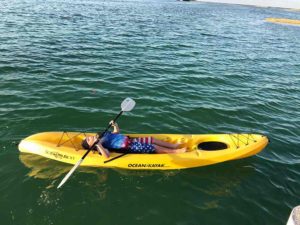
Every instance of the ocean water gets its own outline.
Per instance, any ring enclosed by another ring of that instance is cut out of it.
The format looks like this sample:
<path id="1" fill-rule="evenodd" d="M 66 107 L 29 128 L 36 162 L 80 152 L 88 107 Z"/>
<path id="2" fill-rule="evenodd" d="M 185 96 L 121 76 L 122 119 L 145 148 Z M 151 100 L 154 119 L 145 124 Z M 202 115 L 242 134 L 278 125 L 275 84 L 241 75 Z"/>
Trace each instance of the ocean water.
<path id="1" fill-rule="evenodd" d="M 166 0 L 64 0 L 1 0 L 0 5 L 0 145 L 0 224 L 7 225 L 147 224 L 172 224 L 183 225 L 206 224 L 273 224 L 285 224 L 292 208 L 300 203 L 300 152 L 300 27 L 268 23 L 263 20 L 268 17 L 278 17 L 300 19 L 299 11 L 234 5 Z M 264 151 L 250 158 L 204 167 L 177 171 L 155 172 L 145 171 L 139 172 L 109 169 L 79 168 L 62 189 L 56 190 L 57 185 L 72 166 L 35 156 L 20 154 L 17 147 L 20 140 L 32 134 L 45 131 L 98 131 L 104 129 L 120 110 L 120 102 L 126 97 L 134 98 L 138 104 L 132 112 L 124 114 L 119 120 L 120 127 L 126 133 L 235 133 L 240 132 L 265 134 L 272 140 Z"/>

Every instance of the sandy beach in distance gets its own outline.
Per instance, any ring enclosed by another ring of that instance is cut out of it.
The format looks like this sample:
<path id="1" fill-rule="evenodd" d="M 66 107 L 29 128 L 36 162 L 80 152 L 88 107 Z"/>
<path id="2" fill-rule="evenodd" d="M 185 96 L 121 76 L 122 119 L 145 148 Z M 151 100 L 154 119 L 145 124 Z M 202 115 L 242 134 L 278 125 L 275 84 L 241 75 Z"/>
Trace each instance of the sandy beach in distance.
<path id="1" fill-rule="evenodd" d="M 299 9 L 300 11 L 300 1 L 296 0 L 242 0 L 244 1 L 238 0 L 197 0 L 195 1 L 204 2 L 223 3 L 229 4 L 233 4 L 250 5 L 264 7 L 277 7 L 282 8 Z"/>

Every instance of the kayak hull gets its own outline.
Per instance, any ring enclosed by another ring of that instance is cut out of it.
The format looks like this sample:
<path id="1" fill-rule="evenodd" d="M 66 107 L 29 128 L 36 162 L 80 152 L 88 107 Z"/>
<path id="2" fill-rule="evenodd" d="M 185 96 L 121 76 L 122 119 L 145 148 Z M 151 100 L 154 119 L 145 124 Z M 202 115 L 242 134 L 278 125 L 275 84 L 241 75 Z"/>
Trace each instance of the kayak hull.
<path id="1" fill-rule="evenodd" d="M 91 152 L 82 163 L 81 166 L 118 168 L 138 170 L 141 169 L 160 170 L 183 169 L 204 166 L 247 157 L 257 154 L 265 148 L 268 143 L 268 137 L 256 134 L 215 134 L 201 135 L 195 134 L 191 135 L 177 134 L 128 134 L 128 136 L 133 137 L 151 136 L 155 138 L 173 143 L 179 143 L 187 148 L 187 152 L 183 153 L 169 154 L 127 154 L 123 155 L 115 152 L 111 152 L 111 157 L 107 159 L 95 152 Z M 70 164 L 76 164 L 87 150 L 82 149 L 81 142 L 86 136 L 95 135 L 90 133 L 68 132 L 45 132 L 32 135 L 22 140 L 19 145 L 20 152 L 35 154 L 51 159 Z"/>

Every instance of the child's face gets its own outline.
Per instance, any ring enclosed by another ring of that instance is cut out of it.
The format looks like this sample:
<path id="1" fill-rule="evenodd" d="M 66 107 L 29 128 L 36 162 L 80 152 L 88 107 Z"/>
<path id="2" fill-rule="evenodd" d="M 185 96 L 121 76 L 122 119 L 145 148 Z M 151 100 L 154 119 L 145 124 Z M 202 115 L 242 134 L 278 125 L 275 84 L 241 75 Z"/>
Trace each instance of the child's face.
<path id="1" fill-rule="evenodd" d="M 90 147 L 97 141 L 97 137 L 95 136 L 88 136 L 86 139 L 87 142 Z"/>

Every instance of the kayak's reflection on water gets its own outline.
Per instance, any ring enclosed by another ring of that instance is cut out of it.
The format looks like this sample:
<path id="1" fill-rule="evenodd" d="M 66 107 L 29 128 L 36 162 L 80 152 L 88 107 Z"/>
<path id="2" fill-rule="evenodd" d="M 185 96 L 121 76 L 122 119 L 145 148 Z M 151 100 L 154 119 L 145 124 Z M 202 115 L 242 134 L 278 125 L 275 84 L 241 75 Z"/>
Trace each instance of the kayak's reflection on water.
<path id="1" fill-rule="evenodd" d="M 192 170 L 187 170 L 182 172 L 182 178 L 183 186 L 192 193 L 195 193 L 192 195 L 187 194 L 184 202 L 188 205 L 195 208 L 202 210 L 208 210 L 220 208 L 225 207 L 223 202 L 230 201 L 235 198 L 239 199 L 245 189 L 250 189 L 257 188 L 255 185 L 250 187 L 249 180 L 255 180 L 255 176 L 258 176 L 253 165 L 255 164 L 247 163 L 245 159 L 244 161 L 232 161 L 228 163 L 220 164 L 215 165 L 206 167 L 196 168 Z"/>
<path id="2" fill-rule="evenodd" d="M 22 163 L 31 170 L 26 174 L 30 177 L 41 179 L 51 179 L 53 180 L 60 177 L 65 174 L 69 172 L 73 165 L 66 164 L 42 157 L 38 155 L 31 154 L 25 153 L 20 153 L 19 158 Z M 165 171 L 143 170 L 137 170 L 115 169 L 110 168 L 121 175 L 128 176 L 141 176 L 139 177 L 147 176 L 151 176 L 157 174 L 163 175 L 167 178 L 177 174 L 180 171 L 176 170 Z M 85 173 L 96 174 L 98 182 L 102 183 L 106 181 L 108 176 L 108 169 L 106 168 L 82 167 L 79 167 L 77 170 L 78 173 Z"/>
<path id="3" fill-rule="evenodd" d="M 38 155 L 31 154 L 25 153 L 20 153 L 19 158 L 22 163 L 28 168 L 31 170 L 26 174 L 30 177 L 32 177 L 42 179 L 56 179 L 70 171 L 72 165 L 65 164 L 60 162 L 42 157 Z M 96 175 L 99 175 L 99 169 L 90 167 L 78 167 L 78 172 L 88 173 L 92 173 Z M 105 177 L 100 179 L 106 181 Z"/>
<path id="4" fill-rule="evenodd" d="M 161 179 L 158 181 L 167 181 L 172 177 L 179 173 L 179 171 L 140 171 L 119 169 L 86 167 L 80 167 L 76 170 L 76 174 L 68 184 L 75 192 L 81 190 L 93 190 L 92 192 L 88 192 L 90 199 L 101 201 L 107 199 L 109 192 L 113 192 L 119 186 L 115 185 L 114 186 L 115 178 L 114 174 L 117 172 L 121 181 L 122 182 L 126 183 L 125 188 L 134 189 L 141 191 L 146 185 L 142 184 L 141 187 L 134 182 L 133 185 L 132 178 L 137 179 L 155 175 L 160 175 L 155 178 Z M 38 200 L 40 204 L 50 204 L 49 201 L 54 204 L 59 201 L 61 192 L 57 192 L 57 186 L 65 174 L 69 172 L 72 167 L 72 165 L 59 162 L 36 155 L 25 153 L 20 153 L 19 158 L 22 163 L 28 168 L 27 176 L 37 179 L 42 179 L 47 182 L 37 182 L 37 185 L 42 185 L 42 191 L 39 200 Z M 73 181 L 75 185 L 71 185 Z M 110 176 L 112 179 L 108 180 Z M 134 187 L 130 186 L 134 185 Z"/>
<path id="5" fill-rule="evenodd" d="M 244 162 L 233 161 L 226 164 L 197 168 L 186 170 L 169 170 L 165 171 L 145 170 L 133 170 L 83 167 L 79 167 L 73 179 L 69 182 L 68 187 L 71 187 L 76 192 L 80 190 L 93 190 L 92 192 L 88 192 L 91 200 L 104 200 L 117 191 L 121 182 L 123 190 L 135 190 L 135 193 L 150 192 L 154 189 L 170 189 L 177 185 L 182 191 L 181 193 L 184 197 L 184 204 L 204 210 L 213 209 L 222 207 L 222 199 L 239 197 L 239 189 L 252 188 L 246 181 L 254 178 L 257 173 L 253 165 Z M 72 166 L 36 155 L 25 153 L 21 153 L 19 156 L 20 161 L 28 168 L 27 176 L 39 179 L 47 180 L 47 182 L 38 182 L 37 185 L 42 185 L 43 189 L 40 200 L 44 204 L 48 204 L 50 198 L 54 201 L 59 201 L 61 192 L 57 192 L 57 186 L 63 176 L 68 173 Z M 168 196 L 176 197 L 177 192 L 169 192 Z M 115 176 L 117 172 L 120 176 Z M 195 199 L 195 192 L 197 197 Z"/>

